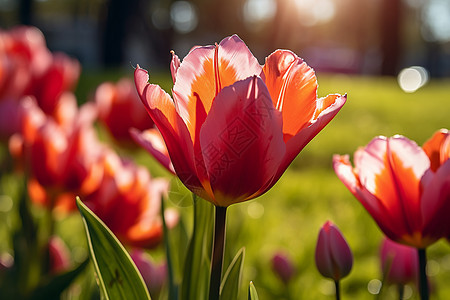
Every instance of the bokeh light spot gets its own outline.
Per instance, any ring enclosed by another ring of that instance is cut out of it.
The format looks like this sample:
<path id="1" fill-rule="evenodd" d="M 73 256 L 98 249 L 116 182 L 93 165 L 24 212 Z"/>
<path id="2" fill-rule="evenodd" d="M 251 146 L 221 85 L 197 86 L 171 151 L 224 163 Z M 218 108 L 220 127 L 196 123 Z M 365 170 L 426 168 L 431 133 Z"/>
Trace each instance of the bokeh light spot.
<path id="1" fill-rule="evenodd" d="M 264 214 L 264 206 L 261 204 L 255 201 L 251 203 L 250 203 L 247 208 L 247 212 L 250 217 L 254 219 L 258 219 L 262 217 Z"/>
<path id="2" fill-rule="evenodd" d="M 277 6 L 275 0 L 247 0 L 244 5 L 243 10 L 244 21 L 250 25 L 253 25 L 257 23 L 267 21 L 273 18 L 276 12 Z"/>
<path id="3" fill-rule="evenodd" d="M 370 280 L 367 286 L 367 288 L 370 294 L 376 295 L 379 294 L 382 286 L 382 282 L 380 280 L 376 279 L 371 279 L 373 280 Z"/>
<path id="4" fill-rule="evenodd" d="M 12 209 L 13 205 L 13 200 L 7 195 L 0 195 L 0 212 L 8 212 Z"/>
<path id="5" fill-rule="evenodd" d="M 171 6 L 170 12 L 170 16 L 172 24 L 175 30 L 179 33 L 188 33 L 194 30 L 198 23 L 198 19 L 197 12 L 193 4 L 187 1 L 175 1 Z"/>
<path id="6" fill-rule="evenodd" d="M 422 67 L 418 66 L 415 66 L 403 69 L 399 74 L 397 79 L 400 87 L 404 92 L 410 93 L 414 92 L 427 83 L 428 79 L 428 73 L 426 69 Z"/>

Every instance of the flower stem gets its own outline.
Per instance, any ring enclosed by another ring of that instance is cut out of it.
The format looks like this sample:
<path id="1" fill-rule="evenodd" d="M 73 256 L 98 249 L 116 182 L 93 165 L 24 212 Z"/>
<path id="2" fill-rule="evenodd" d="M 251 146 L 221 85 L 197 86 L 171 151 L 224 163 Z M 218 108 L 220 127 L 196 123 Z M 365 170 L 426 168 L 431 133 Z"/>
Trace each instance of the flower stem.
<path id="1" fill-rule="evenodd" d="M 338 280 L 333 281 L 335 282 L 335 290 L 336 300 L 340 300 L 340 281 Z"/>
<path id="2" fill-rule="evenodd" d="M 224 251 L 225 237 L 226 217 L 226 213 L 227 207 L 215 206 L 215 222 L 214 237 L 212 259 L 211 266 L 210 285 L 209 296 L 209 300 L 219 300 L 221 278 L 223 258 Z"/>
<path id="3" fill-rule="evenodd" d="M 399 300 L 403 300 L 404 298 L 404 285 L 402 284 L 398 284 L 397 289 L 398 287 Z"/>
<path id="4" fill-rule="evenodd" d="M 419 287 L 421 300 L 428 300 L 429 298 L 429 292 L 428 281 L 426 273 L 426 250 L 424 249 L 418 249 L 419 270 Z"/>

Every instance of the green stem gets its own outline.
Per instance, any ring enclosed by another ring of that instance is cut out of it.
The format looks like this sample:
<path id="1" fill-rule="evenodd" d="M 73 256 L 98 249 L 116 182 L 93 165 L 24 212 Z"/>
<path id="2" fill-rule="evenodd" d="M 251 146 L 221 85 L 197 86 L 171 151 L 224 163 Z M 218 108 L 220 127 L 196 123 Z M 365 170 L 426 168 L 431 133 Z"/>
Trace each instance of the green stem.
<path id="1" fill-rule="evenodd" d="M 405 299 L 404 298 L 404 285 L 402 284 L 398 284 L 397 289 L 398 287 L 399 300 Z"/>
<path id="2" fill-rule="evenodd" d="M 178 298 L 177 293 L 176 287 L 174 282 L 173 267 L 171 254 L 170 245 L 168 234 L 168 230 L 165 218 L 165 213 L 164 215 L 165 210 L 164 201 L 163 197 L 161 197 L 161 215 L 163 226 L 163 239 L 166 255 L 167 266 L 168 272 L 168 299 L 170 300 L 174 300 Z"/>
<path id="3" fill-rule="evenodd" d="M 428 300 L 429 298 L 429 292 L 428 281 L 426 273 L 426 250 L 424 249 L 418 249 L 419 270 L 419 287 L 421 300 Z"/>
<path id="4" fill-rule="evenodd" d="M 338 280 L 333 281 L 335 282 L 335 290 L 336 300 L 340 300 L 340 281 Z"/>
<path id="5" fill-rule="evenodd" d="M 219 300 L 222 268 L 224 249 L 225 239 L 226 213 L 227 207 L 215 206 L 215 222 L 214 237 L 212 259 L 211 266 L 210 285 L 209 296 L 209 300 Z"/>

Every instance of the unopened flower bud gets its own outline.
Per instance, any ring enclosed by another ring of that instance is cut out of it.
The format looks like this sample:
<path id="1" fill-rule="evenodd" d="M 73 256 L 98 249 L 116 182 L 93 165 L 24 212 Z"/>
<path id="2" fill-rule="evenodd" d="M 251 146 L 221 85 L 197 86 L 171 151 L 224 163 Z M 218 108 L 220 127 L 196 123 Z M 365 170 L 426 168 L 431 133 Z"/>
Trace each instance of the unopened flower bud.
<path id="1" fill-rule="evenodd" d="M 345 277 L 350 273 L 353 263 L 353 258 L 352 253 L 347 243 L 339 229 L 329 221 L 327 221 L 320 230 L 316 247 L 315 258 L 316 265 L 319 271 L 323 276 L 337 281 Z"/>

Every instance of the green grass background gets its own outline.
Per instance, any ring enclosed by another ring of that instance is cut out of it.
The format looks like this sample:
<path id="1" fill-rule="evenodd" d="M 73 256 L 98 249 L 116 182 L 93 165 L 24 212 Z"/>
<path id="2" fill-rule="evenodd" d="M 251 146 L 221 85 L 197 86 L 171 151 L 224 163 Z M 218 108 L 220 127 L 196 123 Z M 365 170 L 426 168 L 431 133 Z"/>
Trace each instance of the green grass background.
<path id="1" fill-rule="evenodd" d="M 333 299 L 334 287 L 332 282 L 321 277 L 314 265 L 314 252 L 319 229 L 328 219 L 336 224 L 345 236 L 354 254 L 354 266 L 349 276 L 342 281 L 342 299 L 377 299 L 375 295 L 369 294 L 368 285 L 372 279 L 381 279 L 378 254 L 382 234 L 369 215 L 338 179 L 332 169 L 332 154 L 353 154 L 358 147 L 365 146 L 374 136 L 402 134 L 421 145 L 439 128 L 450 128 L 450 80 L 433 80 L 416 92 L 409 94 L 400 89 L 395 78 L 389 78 L 318 74 L 319 96 L 324 96 L 330 93 L 348 94 L 348 101 L 336 117 L 300 154 L 279 181 L 269 192 L 257 199 L 232 206 L 228 210 L 225 266 L 229 263 L 236 252 L 243 246 L 246 250 L 240 299 L 246 299 L 246 292 L 250 279 L 254 282 L 261 300 L 278 299 Z M 432 299 L 450 299 L 450 242 L 440 241 L 428 249 L 430 283 L 433 288 Z M 80 217 L 75 214 L 58 222 L 57 230 L 70 246 L 75 261 L 80 261 L 87 255 Z M 76 94 L 80 102 L 91 99 L 92 93 L 97 85 L 106 80 L 116 80 L 122 76 L 132 77 L 132 69 L 124 72 L 115 70 L 106 72 L 83 72 Z M 284 252 L 291 258 L 296 269 L 296 275 L 287 287 L 271 270 L 271 256 L 278 251 Z M 0 211 L 0 219 L 3 227 L 0 231 L 0 250 L 9 251 L 8 236 L 9 229 L 18 226 L 17 217 Z M 138 162 L 147 166 L 154 176 L 170 176 L 156 164 L 154 160 L 142 150 L 132 155 Z M 187 201 L 180 205 L 176 199 L 169 199 L 169 205 L 177 208 L 189 227 L 193 207 Z M 169 92 L 172 84 L 168 73 L 151 73 L 151 82 L 159 84 Z M 383 294 L 379 299 L 396 299 L 395 287 L 383 287 Z M 14 185 L 14 179 L 3 179 L 2 186 L 8 185 L 10 191 Z M 157 249 L 154 253 L 157 258 L 162 258 L 162 249 Z M 413 286 L 413 295 L 408 299 L 419 299 Z M 172 237 L 176 250 L 177 236 Z M 120 150 L 124 155 L 128 153 Z"/>

